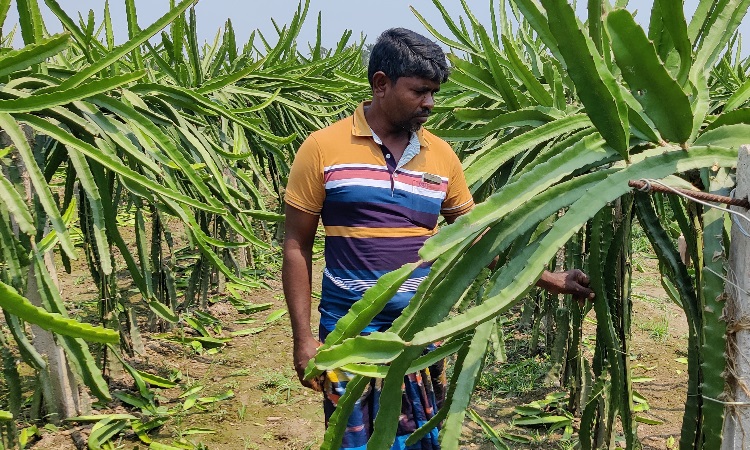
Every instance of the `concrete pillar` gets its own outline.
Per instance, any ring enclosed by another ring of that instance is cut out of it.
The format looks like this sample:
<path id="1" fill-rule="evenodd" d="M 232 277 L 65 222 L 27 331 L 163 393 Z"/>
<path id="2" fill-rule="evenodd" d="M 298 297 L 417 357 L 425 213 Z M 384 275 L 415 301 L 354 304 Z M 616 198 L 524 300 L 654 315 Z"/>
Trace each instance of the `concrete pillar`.
<path id="1" fill-rule="evenodd" d="M 729 257 L 728 279 L 725 289 L 727 301 L 725 313 L 728 324 L 728 352 L 727 379 L 730 391 L 730 396 L 725 407 L 725 417 L 722 450 L 742 450 L 750 448 L 750 266 L 750 238 L 743 233 L 737 223 L 733 223 L 732 227 Z M 750 145 L 744 145 L 740 147 L 737 171 L 737 187 L 735 193 L 735 199 L 750 198 Z M 750 233 L 750 222 L 740 219 L 736 219 L 746 232 Z M 750 217 L 750 210 L 739 207 L 732 207 L 732 209 Z"/>

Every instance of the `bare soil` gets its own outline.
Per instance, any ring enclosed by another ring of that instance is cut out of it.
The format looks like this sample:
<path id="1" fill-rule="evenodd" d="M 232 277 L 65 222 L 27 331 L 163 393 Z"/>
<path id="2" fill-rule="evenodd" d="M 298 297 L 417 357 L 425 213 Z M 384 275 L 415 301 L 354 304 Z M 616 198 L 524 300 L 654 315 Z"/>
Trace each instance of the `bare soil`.
<path id="1" fill-rule="evenodd" d="M 132 358 L 129 362 L 140 369 L 162 376 L 177 371 L 183 373 L 179 383 L 184 387 L 198 383 L 205 385 L 205 395 L 215 395 L 231 390 L 234 394 L 232 398 L 178 414 L 151 436 L 156 441 L 169 444 L 181 439 L 203 444 L 211 449 L 236 450 L 261 449 L 303 449 L 320 447 L 324 431 L 320 394 L 300 387 L 291 368 L 291 329 L 286 316 L 256 334 L 234 338 L 217 354 L 198 354 L 186 346 L 144 335 L 146 354 Z M 669 301 L 659 285 L 659 275 L 654 261 L 645 260 L 640 271 L 634 271 L 634 318 L 630 360 L 634 375 L 651 379 L 633 387 L 649 401 L 650 409 L 642 416 L 660 421 L 659 425 L 640 425 L 638 433 L 645 449 L 672 449 L 670 438 L 678 441 L 686 392 L 687 366 L 678 359 L 686 357 L 687 325 L 681 309 Z M 539 384 L 538 388 L 520 395 L 498 398 L 480 390 L 475 393 L 472 406 L 496 429 L 528 436 L 534 441 L 530 444 L 518 444 L 517 448 L 569 448 L 560 439 L 560 431 L 548 435 L 545 431 L 514 428 L 512 424 L 514 406 L 542 398 L 556 388 Z M 222 322 L 222 334 L 226 336 L 233 331 L 262 324 L 269 313 L 285 306 L 279 279 L 266 280 L 270 288 L 253 291 L 246 299 L 258 304 L 272 302 L 273 308 L 253 315 L 258 321 L 254 325 L 236 324 L 236 320 L 245 317 L 226 301 L 212 304 L 210 312 Z M 63 450 L 83 447 L 92 425 L 77 424 L 63 427 L 56 431 L 40 430 L 42 435 L 30 448 Z M 91 302 L 97 292 L 83 282 L 89 277 L 80 270 L 69 275 L 60 273 L 66 300 Z M 478 425 L 466 418 L 463 449 L 490 449 L 494 447 L 483 435 Z M 174 407 L 185 400 L 177 397 L 185 390 L 176 388 L 158 391 L 163 406 Z M 119 448 L 129 449 L 146 447 L 130 432 L 118 440 Z M 115 400 L 110 409 L 101 412 L 135 412 Z M 320 291 L 320 264 L 316 263 L 314 291 Z M 123 379 L 116 383 L 116 387 L 133 389 L 132 380 Z M 198 428 L 215 430 L 214 434 L 188 434 Z M 593 340 L 594 326 L 588 323 L 584 331 Z"/>
<path id="2" fill-rule="evenodd" d="M 662 289 L 656 259 L 639 260 L 638 270 L 633 271 L 633 312 L 632 337 L 629 357 L 633 376 L 644 380 L 634 384 L 633 389 L 647 399 L 650 409 L 637 415 L 661 423 L 654 425 L 638 424 L 638 435 L 644 449 L 649 450 L 677 448 L 679 440 L 687 390 L 687 371 L 686 358 L 688 330 L 686 319 L 680 307 L 673 303 Z M 543 428 L 529 428 L 513 427 L 512 419 L 520 417 L 513 412 L 516 406 L 543 399 L 548 393 L 560 391 L 558 386 L 545 384 L 540 380 L 538 387 L 530 391 L 498 398 L 482 391 L 475 392 L 471 405 L 494 429 L 510 433 L 525 436 L 531 443 L 517 443 L 505 441 L 511 448 L 526 449 L 563 449 L 572 448 L 572 442 L 561 442 L 562 430 L 548 434 Z M 465 449 L 491 450 L 496 447 L 486 439 L 478 425 L 467 419 L 464 424 Z M 593 341 L 595 337 L 595 316 L 592 310 L 584 324 L 583 336 Z M 574 419 L 575 428 L 579 418 Z"/>

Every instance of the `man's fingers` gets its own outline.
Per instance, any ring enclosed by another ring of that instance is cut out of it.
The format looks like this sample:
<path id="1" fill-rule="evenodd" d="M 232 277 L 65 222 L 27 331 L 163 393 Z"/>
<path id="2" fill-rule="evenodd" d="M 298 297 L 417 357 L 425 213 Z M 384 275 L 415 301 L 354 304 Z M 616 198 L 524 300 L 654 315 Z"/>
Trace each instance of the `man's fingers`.
<path id="1" fill-rule="evenodd" d="M 593 300 L 595 297 L 595 293 L 589 288 L 590 280 L 587 274 L 582 271 L 578 269 L 574 269 L 573 272 L 575 286 L 574 284 L 573 288 L 576 293 L 574 294 L 577 299 L 582 300 Z"/>
<path id="2" fill-rule="evenodd" d="M 595 294 L 593 290 L 589 288 L 587 284 L 581 283 L 577 283 L 572 287 L 573 295 L 574 297 L 581 300 L 593 300 Z"/>
<path id="3" fill-rule="evenodd" d="M 320 376 L 313 379 L 311 385 L 312 383 L 312 389 L 318 392 L 323 392 L 324 382 L 325 376 L 324 374 Z"/>
<path id="4" fill-rule="evenodd" d="M 306 380 L 305 383 L 307 384 L 306 387 L 318 392 L 323 392 L 324 380 L 325 375 L 323 374 L 310 380 Z"/>
<path id="5" fill-rule="evenodd" d="M 578 291 L 575 295 L 575 297 L 579 300 L 592 300 L 596 297 L 594 291 L 586 287 L 582 286 L 578 289 Z"/>
<path id="6" fill-rule="evenodd" d="M 298 378 L 302 386 L 313 390 L 319 392 L 323 392 L 323 388 L 325 376 L 325 374 L 321 374 L 320 376 L 308 380 L 304 378 L 305 369 L 297 369 Z"/>
<path id="7" fill-rule="evenodd" d="M 319 392 L 323 392 L 323 381 L 322 376 L 314 378 L 310 380 L 305 380 L 303 376 L 300 376 L 299 379 L 302 386 L 313 390 Z"/>
<path id="8" fill-rule="evenodd" d="M 576 295 L 581 298 L 589 299 L 593 299 L 595 295 L 593 290 L 584 285 L 579 285 L 577 289 L 577 291 L 578 291 Z"/>
<path id="9" fill-rule="evenodd" d="M 586 273 L 585 273 L 579 269 L 575 269 L 571 272 L 573 272 L 574 278 L 576 282 L 584 286 L 588 286 L 590 280 Z"/>

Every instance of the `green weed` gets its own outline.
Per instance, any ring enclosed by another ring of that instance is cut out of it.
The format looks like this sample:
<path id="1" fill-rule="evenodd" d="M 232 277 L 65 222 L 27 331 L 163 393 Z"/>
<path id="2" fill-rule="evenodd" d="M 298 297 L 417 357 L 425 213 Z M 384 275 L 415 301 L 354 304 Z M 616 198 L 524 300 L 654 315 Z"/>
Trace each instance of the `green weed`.
<path id="1" fill-rule="evenodd" d="M 244 450 L 260 450 L 260 447 L 256 444 L 247 440 L 248 439 L 244 437 L 242 438 L 243 442 L 243 446 Z"/>
<path id="2" fill-rule="evenodd" d="M 301 387 L 297 381 L 296 376 L 289 371 L 283 373 L 279 372 L 270 372 L 262 374 L 263 380 L 258 386 L 264 393 L 261 398 L 263 402 L 273 405 L 278 405 L 290 402 L 292 392 L 298 391 Z"/>
<path id="3" fill-rule="evenodd" d="M 657 342 L 664 343 L 669 336 L 669 318 L 665 315 L 660 318 L 648 321 L 644 323 L 638 324 L 638 328 L 643 331 L 648 333 L 650 338 Z"/>
<path id="4" fill-rule="evenodd" d="M 670 301 L 668 299 L 664 299 L 646 294 L 637 294 L 636 293 L 632 294 L 633 299 L 641 300 L 656 305 L 664 305 Z"/>
<path id="5" fill-rule="evenodd" d="M 634 258 L 639 258 L 656 259 L 656 255 L 647 236 L 638 222 L 634 221 L 632 228 L 631 240 L 632 250 Z"/>
<path id="6" fill-rule="evenodd" d="M 483 373 L 477 387 L 483 390 L 491 392 L 494 395 L 503 395 L 505 394 L 516 395 L 528 392 L 543 386 L 543 382 L 544 376 L 548 373 L 550 366 L 549 362 L 543 357 L 538 356 L 531 358 L 523 359 L 517 362 L 511 363 L 507 363 L 497 368 L 487 367 Z"/>

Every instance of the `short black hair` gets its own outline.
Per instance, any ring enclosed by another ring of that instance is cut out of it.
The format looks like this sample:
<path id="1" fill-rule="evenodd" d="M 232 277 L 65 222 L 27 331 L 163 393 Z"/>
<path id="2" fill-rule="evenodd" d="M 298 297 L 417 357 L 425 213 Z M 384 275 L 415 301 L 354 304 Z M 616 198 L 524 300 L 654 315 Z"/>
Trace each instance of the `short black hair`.
<path id="1" fill-rule="evenodd" d="M 397 78 L 414 76 L 426 78 L 441 83 L 445 82 L 450 74 L 450 70 L 446 60 L 445 54 L 439 45 L 420 34 L 404 28 L 393 28 L 385 31 L 380 35 L 370 53 L 368 69 L 368 80 L 372 86 L 373 75 L 379 71 L 384 72 L 392 82 L 396 82 Z"/>

